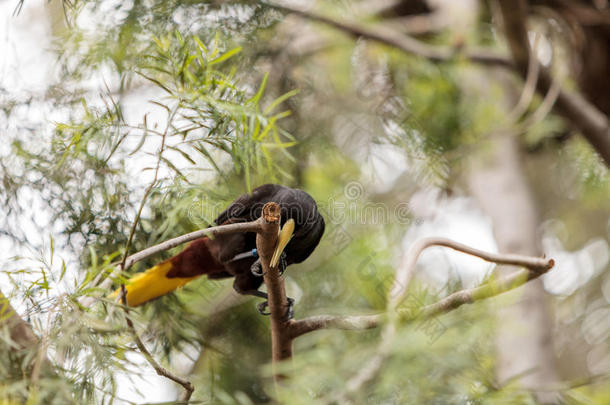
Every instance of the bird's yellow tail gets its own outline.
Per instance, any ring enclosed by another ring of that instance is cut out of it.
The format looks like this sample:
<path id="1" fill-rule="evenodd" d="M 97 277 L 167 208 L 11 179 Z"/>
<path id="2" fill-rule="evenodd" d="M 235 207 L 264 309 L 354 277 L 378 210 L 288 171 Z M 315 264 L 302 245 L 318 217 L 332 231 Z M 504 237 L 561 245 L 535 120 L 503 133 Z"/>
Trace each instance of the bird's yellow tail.
<path id="1" fill-rule="evenodd" d="M 126 284 L 127 293 L 126 297 L 128 306 L 138 306 L 149 301 L 167 294 L 183 286 L 190 281 L 201 276 L 199 275 L 185 278 L 177 277 L 168 278 L 167 274 L 172 268 L 172 263 L 169 261 L 165 261 L 141 273 L 139 273 L 130 278 Z M 121 293 L 119 288 L 110 295 L 110 299 Z"/>

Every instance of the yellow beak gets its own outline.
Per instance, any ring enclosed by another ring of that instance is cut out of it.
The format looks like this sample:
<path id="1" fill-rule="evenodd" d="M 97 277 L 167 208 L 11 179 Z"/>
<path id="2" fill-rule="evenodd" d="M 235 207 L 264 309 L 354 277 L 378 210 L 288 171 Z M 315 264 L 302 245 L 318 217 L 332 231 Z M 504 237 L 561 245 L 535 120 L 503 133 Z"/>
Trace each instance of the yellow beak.
<path id="1" fill-rule="evenodd" d="M 284 225 L 281 229 L 278 236 L 278 243 L 270 262 L 270 268 L 276 268 L 278 264 L 281 255 L 284 249 L 289 242 L 293 235 L 295 226 L 295 223 L 293 219 L 289 219 Z"/>

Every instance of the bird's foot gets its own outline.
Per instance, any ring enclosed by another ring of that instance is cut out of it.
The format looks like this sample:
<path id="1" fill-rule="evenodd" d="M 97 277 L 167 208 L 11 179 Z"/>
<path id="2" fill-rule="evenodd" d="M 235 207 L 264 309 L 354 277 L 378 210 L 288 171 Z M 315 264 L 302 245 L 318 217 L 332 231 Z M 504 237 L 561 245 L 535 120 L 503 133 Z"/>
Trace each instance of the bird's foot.
<path id="1" fill-rule="evenodd" d="M 250 270 L 252 274 L 258 277 L 262 277 L 263 275 L 263 271 L 261 262 L 259 257 L 253 264 L 252 263 Z"/>
<path id="2" fill-rule="evenodd" d="M 271 314 L 272 313 L 268 312 L 265 311 L 268 306 L 268 301 L 266 300 L 257 305 L 257 309 L 260 314 L 263 315 L 267 316 Z"/>
<path id="3" fill-rule="evenodd" d="M 283 275 L 283 274 L 287 267 L 287 257 L 285 252 L 282 252 L 278 264 L 278 269 L 280 276 Z"/>
<path id="4" fill-rule="evenodd" d="M 252 264 L 250 270 L 252 274 L 258 277 L 263 276 L 263 271 L 261 262 L 259 258 Z M 280 276 L 283 274 L 287 267 L 287 261 L 285 252 L 283 252 L 279 259 L 278 265 L 278 269 Z"/>
<path id="5" fill-rule="evenodd" d="M 288 321 L 294 318 L 294 299 L 287 297 L 288 305 L 288 307 L 285 316 L 285 321 Z M 266 308 L 268 307 L 268 301 L 263 301 L 257 305 L 257 309 L 260 314 L 262 315 L 266 315 L 267 316 L 271 314 L 270 312 L 266 312 Z"/>

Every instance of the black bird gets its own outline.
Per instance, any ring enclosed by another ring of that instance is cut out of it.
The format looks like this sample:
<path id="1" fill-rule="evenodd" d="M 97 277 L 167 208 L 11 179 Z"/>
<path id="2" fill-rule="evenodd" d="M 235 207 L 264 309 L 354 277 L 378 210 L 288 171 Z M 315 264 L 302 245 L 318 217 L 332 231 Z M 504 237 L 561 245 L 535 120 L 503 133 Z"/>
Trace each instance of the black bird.
<path id="1" fill-rule="evenodd" d="M 267 298 L 267 294 L 257 290 L 264 283 L 256 250 L 256 234 L 251 232 L 220 235 L 213 239 L 206 237 L 195 240 L 179 254 L 131 278 L 126 286 L 127 292 L 127 305 L 137 306 L 166 294 L 204 274 L 210 279 L 234 277 L 233 287 L 237 292 Z M 275 184 L 266 184 L 253 190 L 251 194 L 244 194 L 238 198 L 213 221 L 218 225 L 252 221 L 260 218 L 263 206 L 268 202 L 277 202 L 281 209 L 281 227 L 289 220 L 294 220 L 294 233 L 284 250 L 279 261 L 279 268 L 282 273 L 288 265 L 302 262 L 314 251 L 324 233 L 325 221 L 318 211 L 316 203 L 310 195 L 303 191 Z M 263 302 L 258 308 L 262 314 L 268 302 Z M 289 298 L 290 306 L 287 316 L 292 317 L 292 302 Z"/>

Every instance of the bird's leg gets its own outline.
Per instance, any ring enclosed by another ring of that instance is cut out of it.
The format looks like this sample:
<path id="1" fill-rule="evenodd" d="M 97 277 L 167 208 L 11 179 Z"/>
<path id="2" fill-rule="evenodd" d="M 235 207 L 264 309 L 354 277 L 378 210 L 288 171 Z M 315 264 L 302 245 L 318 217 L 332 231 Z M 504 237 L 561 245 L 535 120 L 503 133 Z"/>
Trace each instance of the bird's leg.
<path id="1" fill-rule="evenodd" d="M 252 274 L 258 277 L 264 276 L 263 275 L 262 265 L 259 258 L 251 265 L 250 270 Z M 282 252 L 279 258 L 278 264 L 278 268 L 280 276 L 283 274 L 287 267 L 287 257 L 285 252 Z"/>
<path id="2" fill-rule="evenodd" d="M 289 297 L 285 297 L 287 298 L 288 306 L 287 310 L 285 314 L 285 320 L 288 321 L 294 318 L 294 299 L 293 299 Z M 268 300 L 265 301 L 257 305 L 257 308 L 260 314 L 265 315 L 270 315 L 270 313 L 266 312 L 265 311 L 265 310 L 268 306 Z"/>
<path id="3" fill-rule="evenodd" d="M 270 315 L 270 312 L 266 312 L 265 310 L 268 306 L 268 295 L 267 293 L 256 290 L 250 290 L 245 293 L 247 294 L 266 299 L 262 302 L 257 305 L 257 309 L 260 314 L 263 315 Z"/>
<path id="4" fill-rule="evenodd" d="M 268 306 L 268 294 L 264 292 L 256 290 L 242 290 L 234 285 L 234 289 L 240 294 L 245 295 L 250 295 L 266 299 L 257 305 L 257 309 L 260 314 L 265 315 L 270 315 L 270 313 L 265 311 Z M 287 321 L 294 317 L 294 299 L 287 297 L 288 304 L 288 308 L 285 315 Z"/>
<path id="5" fill-rule="evenodd" d="M 245 290 L 241 288 L 234 282 L 233 287 L 236 292 L 243 295 L 250 295 L 266 299 L 265 301 L 257 305 L 257 310 L 263 315 L 270 315 L 270 313 L 265 313 L 265 309 L 268 305 L 268 294 L 264 292 L 257 290 L 253 289 Z"/>

